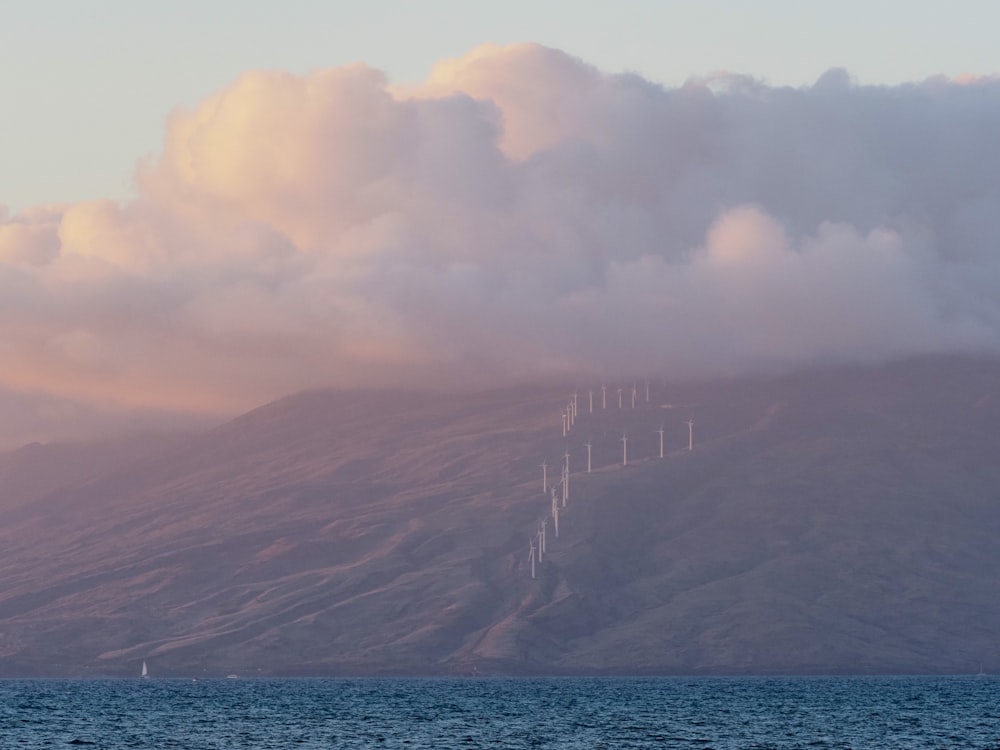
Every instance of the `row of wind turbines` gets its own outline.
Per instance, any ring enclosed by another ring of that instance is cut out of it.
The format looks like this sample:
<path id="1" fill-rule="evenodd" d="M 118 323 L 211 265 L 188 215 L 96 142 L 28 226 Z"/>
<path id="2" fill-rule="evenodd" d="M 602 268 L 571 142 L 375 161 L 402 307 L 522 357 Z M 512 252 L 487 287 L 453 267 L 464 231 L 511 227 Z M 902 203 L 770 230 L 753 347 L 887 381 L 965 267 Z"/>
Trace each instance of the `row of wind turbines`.
<path id="1" fill-rule="evenodd" d="M 564 451 L 559 483 L 549 484 L 548 472 L 549 466 L 544 459 L 541 465 L 542 471 L 542 492 L 551 496 L 551 507 L 538 523 L 536 531 L 529 535 L 529 561 L 531 578 L 536 579 L 536 565 L 541 564 L 547 551 L 547 533 L 548 523 L 551 518 L 555 537 L 559 537 L 559 520 L 560 508 L 565 512 L 569 497 L 570 455 L 568 445 Z M 574 391 L 562 412 L 562 438 L 568 438 L 574 428 L 579 414 L 579 391 Z M 623 449 L 621 465 L 628 466 L 628 433 L 624 431 L 620 440 Z M 655 432 L 659 434 L 659 459 L 665 458 L 664 436 L 665 432 L 663 423 Z M 687 451 L 693 450 L 693 432 L 694 420 L 690 417 L 685 423 L 688 427 Z M 638 385 L 633 382 L 628 408 L 635 410 L 639 391 Z M 607 384 L 600 386 L 600 411 L 607 411 Z M 586 473 L 592 473 L 592 441 L 588 440 L 584 445 L 587 450 L 587 464 Z M 593 415 L 595 410 L 595 389 L 588 389 L 588 414 Z M 625 410 L 623 396 L 625 387 L 617 387 L 617 409 Z M 648 379 L 645 383 L 645 403 L 650 404 L 650 384 Z"/>
<path id="2" fill-rule="evenodd" d="M 563 462 L 560 483 L 549 485 L 547 474 L 548 464 L 543 460 L 542 467 L 543 471 L 542 492 L 549 495 L 551 504 L 549 512 L 538 523 L 538 527 L 535 533 L 529 536 L 529 560 L 532 580 L 536 577 L 536 561 L 540 564 L 547 549 L 547 529 L 549 518 L 552 519 L 555 538 L 559 537 L 559 520 L 560 508 L 566 509 L 569 496 L 569 463 L 570 455 L 567 447 L 563 457 Z"/>

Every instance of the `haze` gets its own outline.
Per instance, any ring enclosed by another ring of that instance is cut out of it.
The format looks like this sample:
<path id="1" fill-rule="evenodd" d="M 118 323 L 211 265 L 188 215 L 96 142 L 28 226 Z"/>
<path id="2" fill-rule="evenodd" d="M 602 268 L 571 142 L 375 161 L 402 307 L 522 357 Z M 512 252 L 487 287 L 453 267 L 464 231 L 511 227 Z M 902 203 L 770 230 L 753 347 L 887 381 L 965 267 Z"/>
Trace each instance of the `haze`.
<path id="1" fill-rule="evenodd" d="M 0 446 L 185 418 L 210 420 L 300 389 L 319 385 L 476 386 L 588 375 L 710 376 L 781 372 L 832 364 L 875 363 L 927 353 L 1000 353 L 1000 153 L 1000 79 L 970 76 L 887 86 L 860 85 L 844 70 L 830 69 L 809 86 L 780 88 L 741 74 L 719 74 L 668 87 L 634 74 L 607 73 L 564 51 L 533 44 L 483 46 L 437 64 L 422 83 L 401 86 L 373 67 L 355 64 L 300 75 L 277 71 L 249 71 L 191 108 L 171 112 L 161 152 L 138 163 L 136 199 L 36 205 L 0 217 Z"/>

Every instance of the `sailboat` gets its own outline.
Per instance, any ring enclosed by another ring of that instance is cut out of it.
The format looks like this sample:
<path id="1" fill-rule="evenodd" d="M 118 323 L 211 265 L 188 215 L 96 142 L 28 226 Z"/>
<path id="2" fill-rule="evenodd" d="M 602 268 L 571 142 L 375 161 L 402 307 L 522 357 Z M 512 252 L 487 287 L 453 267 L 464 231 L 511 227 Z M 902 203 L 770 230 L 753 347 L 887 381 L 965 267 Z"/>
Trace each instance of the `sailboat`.
<path id="1" fill-rule="evenodd" d="M 144 660 L 142 663 L 141 674 L 141 678 L 145 679 L 149 678 L 148 670 L 146 661 Z"/>

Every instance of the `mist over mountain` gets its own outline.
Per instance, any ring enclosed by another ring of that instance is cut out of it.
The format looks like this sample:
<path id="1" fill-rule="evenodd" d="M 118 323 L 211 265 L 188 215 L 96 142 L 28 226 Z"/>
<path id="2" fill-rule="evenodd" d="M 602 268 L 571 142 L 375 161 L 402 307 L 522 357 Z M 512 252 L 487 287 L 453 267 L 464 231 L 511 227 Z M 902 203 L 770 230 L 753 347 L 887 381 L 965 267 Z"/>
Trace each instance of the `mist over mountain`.
<path id="1" fill-rule="evenodd" d="M 132 435 L 127 438 L 83 443 L 28 444 L 16 450 L 0 454 L 0 507 L 7 509 L 39 499 L 56 491 L 80 485 L 105 474 L 112 473 L 145 458 L 151 457 L 182 441 L 184 436 L 150 435 Z"/>
<path id="2" fill-rule="evenodd" d="M 66 479 L 59 487 L 0 503 L 0 675 L 136 675 L 144 659 L 155 675 L 307 674 L 965 672 L 1000 669 L 996 580 L 1000 572 L 999 361 L 931 356 L 879 367 L 827 369 L 793 375 L 689 381 L 652 379 L 647 403 L 644 380 L 608 381 L 607 409 L 601 408 L 599 380 L 471 392 L 316 390 L 272 402 L 211 431 L 86 472 L 73 471 L 73 455 L 61 453 Z M 564 452 L 570 452 L 570 497 L 560 515 L 558 539 L 549 520 L 546 553 L 531 579 L 528 541 L 551 506 L 541 486 L 543 459 L 556 479 Z M 23 489 L 29 466 L 15 453 L 0 458 L 0 490 L 12 498 L 14 469 Z M 560 414 L 575 389 L 580 413 L 564 440 Z M 622 466 L 622 433 L 628 437 L 628 466 Z M 37 472 L 55 476 L 54 464 L 38 463 Z M 593 473 L 586 473 L 587 442 L 591 443 Z M 688 418 L 693 420 L 693 451 L 688 449 Z M 661 425 L 666 456 L 658 458 Z"/>
<path id="3" fill-rule="evenodd" d="M 230 416 L 286 393 L 317 387 L 496 387 L 550 378 L 625 378 L 636 372 L 658 372 L 676 379 L 788 373 L 816 367 L 882 363 L 923 354 L 1000 352 L 1000 152 L 1000 82 L 992 78 L 935 79 L 897 86 L 857 85 L 844 70 L 832 69 L 807 88 L 776 87 L 730 71 L 667 88 L 635 74 L 608 74 L 560 50 L 525 44 L 483 47 L 437 65 L 424 83 L 402 88 L 365 63 L 299 75 L 276 71 L 250 71 L 192 108 L 177 108 L 167 118 L 163 150 L 136 165 L 137 199 L 36 206 L 10 216 L 0 207 L 0 376 L 1 446 L 80 435 L 87 422 L 121 424 L 131 414 L 152 425 L 171 415 Z"/>

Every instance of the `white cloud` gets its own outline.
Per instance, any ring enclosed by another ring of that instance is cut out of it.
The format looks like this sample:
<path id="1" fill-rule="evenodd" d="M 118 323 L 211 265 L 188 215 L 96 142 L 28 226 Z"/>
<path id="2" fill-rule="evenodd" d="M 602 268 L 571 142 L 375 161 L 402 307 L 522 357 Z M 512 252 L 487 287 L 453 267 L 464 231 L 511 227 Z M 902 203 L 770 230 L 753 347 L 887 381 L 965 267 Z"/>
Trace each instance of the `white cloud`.
<path id="1" fill-rule="evenodd" d="M 562 52 L 531 45 L 488 47 L 440 64 L 422 86 L 397 90 L 378 71 L 359 65 L 308 75 L 250 72 L 194 109 L 172 113 L 162 155 L 139 166 L 140 199 L 124 204 L 96 201 L 0 216 L 0 389 L 124 409 L 226 412 L 312 385 L 431 382 L 479 383 L 579 371 L 701 375 L 867 361 L 937 351 L 1000 351 L 1000 151 L 1000 80 L 935 80 L 895 87 L 858 87 L 844 71 L 832 70 L 807 89 L 774 88 L 730 72 L 666 89 L 631 75 L 607 75 Z"/>

